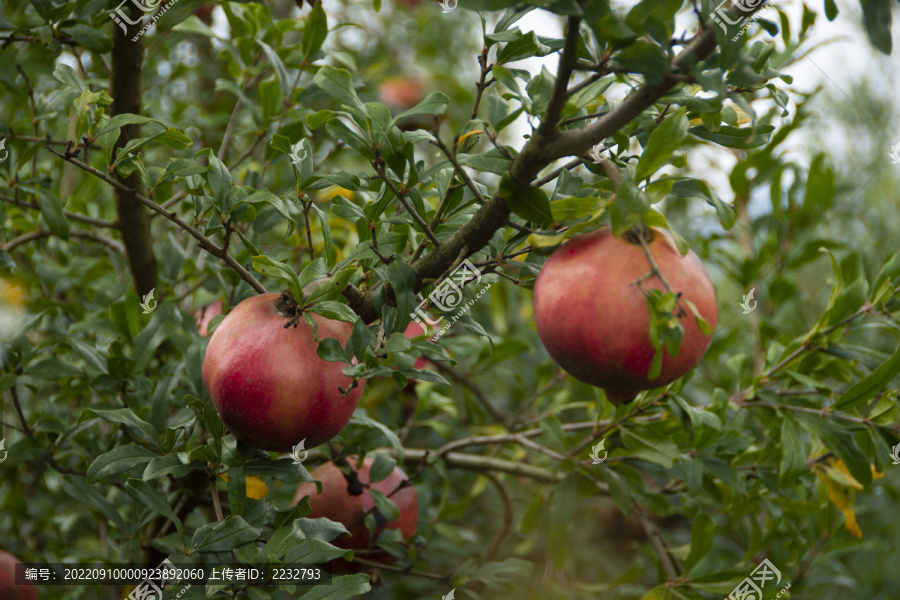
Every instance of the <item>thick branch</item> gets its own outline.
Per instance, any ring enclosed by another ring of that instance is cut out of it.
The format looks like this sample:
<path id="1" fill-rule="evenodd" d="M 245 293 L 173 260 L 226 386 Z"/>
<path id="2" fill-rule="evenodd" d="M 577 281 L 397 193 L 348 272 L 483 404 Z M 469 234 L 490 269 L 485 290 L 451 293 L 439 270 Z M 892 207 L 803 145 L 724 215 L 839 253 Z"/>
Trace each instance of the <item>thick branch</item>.
<path id="1" fill-rule="evenodd" d="M 522 188 L 531 184 L 543 168 L 560 158 L 586 153 L 594 144 L 607 138 L 638 116 L 678 83 L 674 78 L 665 78 L 661 83 L 644 85 L 594 123 L 581 129 L 557 132 L 544 136 L 539 128 L 510 166 L 509 175 Z M 505 201 L 498 193 L 485 202 L 472 219 L 461 227 L 459 231 L 429 254 L 421 258 L 412 265 L 417 275 L 416 292 L 425 287 L 426 281 L 438 279 L 452 265 L 478 251 L 488 244 L 494 233 L 504 225 L 510 214 Z M 695 38 L 673 62 L 674 69 L 684 69 L 709 55 L 716 46 L 715 30 L 708 26 L 701 30 Z M 371 295 L 365 291 L 357 300 L 362 311 L 354 309 L 359 314 L 376 315 Z"/>
<path id="2" fill-rule="evenodd" d="M 558 123 L 566 102 L 569 79 L 577 62 L 577 49 L 580 36 L 580 17 L 570 17 L 568 21 L 568 29 L 564 47 L 561 54 L 555 86 L 544 117 L 538 130 L 541 135 L 548 136 L 558 131 Z"/>
<path id="3" fill-rule="evenodd" d="M 117 212 L 130 271 L 136 291 L 140 294 L 148 294 L 157 284 L 157 265 L 153 250 L 149 214 L 126 190 L 115 188 L 114 193 Z M 110 87 L 112 102 L 110 114 L 114 116 L 127 113 L 140 114 L 142 89 L 141 73 L 143 58 L 143 37 L 135 41 L 130 40 L 140 25 L 131 27 L 125 36 L 114 30 Z M 140 138 L 140 127 L 137 123 L 122 127 L 113 151 L 115 157 L 116 149 L 123 148 L 130 140 Z M 139 194 L 144 190 L 139 174 L 136 170 L 128 178 L 122 178 L 115 172 L 114 177 Z M 142 14 L 138 7 L 129 5 L 132 19 L 139 21 Z"/>

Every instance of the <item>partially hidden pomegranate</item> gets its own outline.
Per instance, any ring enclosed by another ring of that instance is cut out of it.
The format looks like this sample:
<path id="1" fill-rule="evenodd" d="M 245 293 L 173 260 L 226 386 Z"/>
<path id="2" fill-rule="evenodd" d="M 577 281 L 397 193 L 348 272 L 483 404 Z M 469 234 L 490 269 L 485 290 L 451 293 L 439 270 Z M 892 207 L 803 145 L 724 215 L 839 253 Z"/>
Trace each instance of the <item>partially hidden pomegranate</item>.
<path id="1" fill-rule="evenodd" d="M 37 587 L 30 584 L 17 585 L 15 579 L 15 564 L 23 561 L 21 561 L 13 555 L 1 550 L 0 551 L 0 599 L 7 600 L 36 600 L 38 596 Z"/>
<path id="2" fill-rule="evenodd" d="M 317 354 L 317 343 L 312 329 L 298 313 L 292 295 L 287 291 L 282 294 L 263 294 L 243 300 L 229 313 L 212 334 L 203 360 L 202 375 L 205 386 L 222 420 L 236 438 L 263 450 L 287 452 L 304 439 L 306 448 L 318 446 L 338 434 L 348 422 L 363 392 L 364 381 L 351 390 L 351 378 L 341 372 L 348 364 L 321 360 Z M 345 345 L 352 331 L 352 325 L 313 314 L 320 338 L 331 337 Z M 284 327 L 290 320 L 297 326 Z"/>
<path id="3" fill-rule="evenodd" d="M 352 538 L 343 535 L 334 542 L 337 547 L 357 550 L 370 547 L 379 534 L 386 529 L 399 529 L 404 539 L 409 540 L 415 533 L 418 514 L 418 501 L 415 489 L 410 485 L 398 489 L 403 481 L 409 480 L 406 473 L 397 466 L 384 480 L 370 483 L 370 471 L 375 459 L 371 456 L 364 459 L 362 467 L 356 470 L 357 457 L 351 455 L 347 460 L 363 488 L 361 493 L 355 496 L 351 491 L 348 481 L 338 466 L 331 462 L 325 463 L 311 472 L 312 477 L 322 482 L 323 490 L 319 495 L 314 483 L 301 483 L 294 496 L 294 505 L 305 496 L 310 496 L 312 511 L 310 518 L 324 518 L 341 523 L 350 531 Z M 375 506 L 369 489 L 380 491 L 396 505 L 399 511 L 399 518 L 389 523 L 376 509 L 374 515 L 377 528 L 372 538 L 361 517 Z"/>
<path id="4" fill-rule="evenodd" d="M 660 375 L 652 380 L 647 377 L 655 351 L 649 335 L 650 312 L 641 289 L 665 289 L 658 277 L 647 277 L 636 283 L 652 269 L 634 229 L 615 238 L 608 227 L 572 238 L 551 255 L 537 277 L 534 289 L 534 318 L 538 334 L 551 357 L 576 379 L 604 389 L 615 404 L 627 403 L 640 391 L 666 385 L 683 375 L 696 365 L 705 353 L 712 336 L 701 333 L 689 309 L 679 319 L 685 331 L 678 356 L 671 356 L 664 350 Z M 650 252 L 661 273 L 673 291 L 695 304 L 700 314 L 714 329 L 717 321 L 717 303 L 715 291 L 705 267 L 693 251 L 681 256 L 670 233 L 659 228 L 647 228 L 645 234 Z"/>

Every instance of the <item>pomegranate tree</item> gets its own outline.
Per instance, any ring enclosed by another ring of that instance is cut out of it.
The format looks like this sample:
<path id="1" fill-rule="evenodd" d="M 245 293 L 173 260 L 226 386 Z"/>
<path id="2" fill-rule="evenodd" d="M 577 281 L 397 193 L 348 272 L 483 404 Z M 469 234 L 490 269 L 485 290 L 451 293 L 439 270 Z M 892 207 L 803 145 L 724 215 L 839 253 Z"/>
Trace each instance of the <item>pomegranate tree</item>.
<path id="1" fill-rule="evenodd" d="M 553 253 L 539 273 L 534 288 L 534 317 L 537 331 L 550 356 L 576 379 L 604 389 L 615 404 L 630 401 L 640 391 L 668 384 L 686 373 L 698 363 L 708 347 L 717 319 L 717 302 L 714 287 L 699 257 L 690 250 L 684 257 L 678 252 L 673 236 L 665 230 L 654 228 L 644 229 L 645 242 L 662 279 L 654 272 L 635 229 L 615 238 L 608 227 L 572 238 Z M 663 278 L 673 293 L 680 294 L 674 309 L 684 330 L 679 352 L 674 356 L 661 347 L 662 361 L 658 376 L 651 378 L 651 365 L 657 350 L 650 336 L 651 313 L 645 295 L 651 290 L 665 290 Z M 690 302 L 710 327 L 707 333 L 702 332 L 690 307 Z"/>
<path id="2" fill-rule="evenodd" d="M 236 438 L 263 450 L 287 452 L 304 439 L 307 449 L 324 443 L 341 431 L 350 419 L 364 389 L 364 381 L 354 386 L 352 379 L 341 372 L 348 364 L 322 360 L 317 353 L 318 344 L 312 328 L 301 316 L 290 292 L 280 294 L 262 294 L 245 300 L 226 316 L 211 336 L 202 365 L 204 383 L 222 420 Z M 352 331 L 350 324 L 312 314 L 320 338 L 331 337 L 345 345 Z"/>

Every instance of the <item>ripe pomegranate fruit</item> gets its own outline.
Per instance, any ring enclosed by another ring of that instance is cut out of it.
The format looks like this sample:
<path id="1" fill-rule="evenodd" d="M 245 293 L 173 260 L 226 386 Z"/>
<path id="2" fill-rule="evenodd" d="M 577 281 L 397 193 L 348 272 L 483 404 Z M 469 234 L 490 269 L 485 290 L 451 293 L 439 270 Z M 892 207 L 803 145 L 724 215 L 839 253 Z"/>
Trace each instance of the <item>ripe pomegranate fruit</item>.
<path id="1" fill-rule="evenodd" d="M 384 529 L 400 529 L 404 539 L 409 540 L 415 533 L 418 514 L 418 501 L 415 489 L 410 485 L 393 493 L 403 481 L 408 480 L 406 473 L 397 466 L 384 480 L 370 483 L 370 471 L 374 461 L 374 457 L 366 457 L 361 468 L 356 471 L 357 457 L 349 456 L 347 460 L 363 488 L 361 493 L 354 494 L 348 481 L 337 465 L 331 462 L 325 463 L 311 472 L 312 477 L 322 482 L 323 490 L 319 495 L 315 484 L 303 483 L 298 487 L 293 500 L 295 504 L 308 494 L 312 510 L 310 518 L 324 518 L 344 524 L 353 537 L 341 536 L 333 543 L 338 547 L 357 550 L 369 547 Z M 399 510 L 398 520 L 389 522 L 376 510 L 374 514 L 377 528 L 372 539 L 361 517 L 375 506 L 369 489 L 377 490 L 390 497 Z"/>
<path id="2" fill-rule="evenodd" d="M 263 450 L 286 452 L 305 438 L 305 448 L 315 447 L 331 439 L 345 427 L 357 405 L 364 388 L 364 381 L 345 394 L 352 383 L 350 378 L 342 374 L 345 363 L 323 361 L 317 354 L 317 344 L 312 329 L 301 316 L 290 292 L 280 294 L 263 294 L 246 299 L 235 307 L 218 326 L 210 339 L 202 365 L 203 381 L 221 418 L 236 438 Z M 352 325 L 313 314 L 320 338 L 331 337 L 345 345 L 352 331 Z M 286 327 L 292 321 L 294 326 Z"/>
<path id="3" fill-rule="evenodd" d="M 655 351 L 649 333 L 650 312 L 641 289 L 665 289 L 658 277 L 647 277 L 637 284 L 637 280 L 652 269 L 635 232 L 630 230 L 616 239 L 607 227 L 570 239 L 551 255 L 537 277 L 534 289 L 534 317 L 537 331 L 550 356 L 576 379 L 604 389 L 611 401 L 618 405 L 631 401 L 639 391 L 665 385 L 677 379 L 696 365 L 705 352 L 712 337 L 700 331 L 690 310 L 680 317 L 684 335 L 678 356 L 671 356 L 664 350 L 660 375 L 652 380 L 647 377 Z M 648 228 L 645 234 L 650 252 L 660 271 L 672 290 L 695 304 L 700 314 L 714 329 L 717 321 L 717 302 L 714 287 L 703 264 L 694 252 L 681 256 L 670 233 L 662 229 Z"/>
<path id="4" fill-rule="evenodd" d="M 217 299 L 209 304 L 195 311 L 194 316 L 195 323 L 201 336 L 208 337 L 208 329 L 213 318 L 223 313 L 223 303 L 221 299 Z"/>
<path id="5" fill-rule="evenodd" d="M 15 578 L 15 563 L 23 562 L 8 552 L 0 550 L 0 597 L 4 600 L 36 600 L 38 596 L 37 587 L 33 585 L 16 585 Z"/>

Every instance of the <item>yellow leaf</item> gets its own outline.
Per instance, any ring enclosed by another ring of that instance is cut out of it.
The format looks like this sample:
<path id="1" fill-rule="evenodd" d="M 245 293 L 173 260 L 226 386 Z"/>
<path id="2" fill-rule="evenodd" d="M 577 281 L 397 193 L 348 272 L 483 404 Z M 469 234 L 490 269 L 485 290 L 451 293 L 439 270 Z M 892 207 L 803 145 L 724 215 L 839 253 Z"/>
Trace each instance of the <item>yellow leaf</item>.
<path id="1" fill-rule="evenodd" d="M 474 130 L 472 131 L 467 133 L 461 136 L 458 141 L 460 143 L 464 141 L 468 136 L 484 133 L 482 130 Z"/>
<path id="2" fill-rule="evenodd" d="M 268 493 L 268 488 L 264 481 L 258 477 L 254 476 L 245 476 L 246 492 L 246 496 L 252 499 L 260 500 L 266 497 Z M 227 483 L 228 481 L 228 473 L 224 473 L 220 475 Z"/>
<path id="3" fill-rule="evenodd" d="M 861 538 L 862 533 L 857 523 L 853 506 L 852 501 L 844 492 L 840 484 L 823 471 L 819 471 L 818 474 L 820 480 L 824 485 L 829 499 L 839 510 L 845 518 L 845 527 L 847 531 L 856 537 Z"/>

